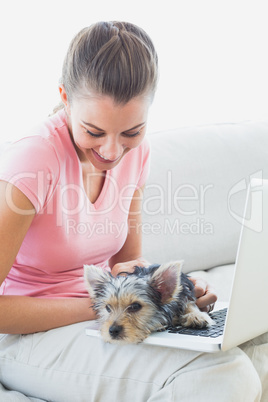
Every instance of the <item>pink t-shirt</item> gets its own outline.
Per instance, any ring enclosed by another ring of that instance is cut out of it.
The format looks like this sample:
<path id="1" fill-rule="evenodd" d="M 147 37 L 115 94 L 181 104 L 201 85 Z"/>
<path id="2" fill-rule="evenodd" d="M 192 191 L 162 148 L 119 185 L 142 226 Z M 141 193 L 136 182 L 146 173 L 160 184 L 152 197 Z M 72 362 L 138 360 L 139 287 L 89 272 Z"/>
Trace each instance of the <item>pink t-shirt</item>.
<path id="1" fill-rule="evenodd" d="M 145 184 L 149 168 L 149 147 L 146 140 L 138 147 L 129 151 L 115 168 L 107 171 L 103 188 L 96 202 L 92 204 L 86 195 L 83 184 L 82 167 L 69 135 L 66 120 L 65 110 L 61 110 L 43 123 L 34 136 L 27 137 L 13 143 L 0 158 L 0 179 L 10 182 L 20 189 L 29 199 L 35 207 L 36 214 L 24 240 L 10 272 L 0 288 L 0 294 L 11 295 L 21 295 L 41 297 L 88 297 L 83 280 L 83 264 L 95 264 L 109 270 L 107 261 L 120 250 L 126 239 L 128 228 L 127 221 L 131 199 L 135 190 Z"/>

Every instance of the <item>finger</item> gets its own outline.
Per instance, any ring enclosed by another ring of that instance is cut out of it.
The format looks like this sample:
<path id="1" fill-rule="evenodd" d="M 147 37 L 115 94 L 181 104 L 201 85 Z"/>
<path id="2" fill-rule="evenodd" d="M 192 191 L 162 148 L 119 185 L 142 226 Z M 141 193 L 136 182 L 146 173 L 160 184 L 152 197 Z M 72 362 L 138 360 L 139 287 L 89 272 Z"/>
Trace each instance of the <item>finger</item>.
<path id="1" fill-rule="evenodd" d="M 133 261 L 133 263 L 134 261 L 136 266 L 145 267 L 145 268 L 150 266 L 152 264 L 149 261 L 142 257 L 138 259 Z"/>
<path id="2" fill-rule="evenodd" d="M 200 308 L 200 311 L 208 313 L 212 312 L 215 306 L 215 303 L 214 303 L 212 304 L 211 304 L 203 308 Z"/>
<path id="3" fill-rule="evenodd" d="M 217 300 L 217 296 L 215 291 L 211 288 L 209 288 L 204 295 L 197 299 L 196 302 L 197 305 L 201 311 L 208 311 L 210 305 L 214 305 Z"/>
<path id="4" fill-rule="evenodd" d="M 188 278 L 193 282 L 194 286 L 195 297 L 198 298 L 202 297 L 206 292 L 208 286 L 206 281 L 205 281 L 201 278 Z"/>
<path id="5" fill-rule="evenodd" d="M 124 263 L 119 263 L 114 265 L 111 271 L 112 275 L 115 276 L 116 276 L 122 273 L 130 273 L 134 272 L 135 266 L 135 264 L 134 266 L 131 260 L 130 262 Z"/>

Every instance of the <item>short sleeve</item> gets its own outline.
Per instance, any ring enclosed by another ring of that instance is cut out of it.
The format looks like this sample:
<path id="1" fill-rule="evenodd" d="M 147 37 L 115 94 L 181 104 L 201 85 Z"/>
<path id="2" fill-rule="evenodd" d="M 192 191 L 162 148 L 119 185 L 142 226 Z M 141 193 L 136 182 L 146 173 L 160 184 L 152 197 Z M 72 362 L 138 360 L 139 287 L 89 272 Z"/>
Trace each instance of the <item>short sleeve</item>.
<path id="1" fill-rule="evenodd" d="M 150 172 L 150 145 L 148 140 L 146 139 L 145 139 L 142 145 L 142 161 L 141 170 L 138 182 L 136 188 L 137 189 L 138 189 L 144 186 L 146 182 Z"/>
<path id="2" fill-rule="evenodd" d="M 55 186 L 59 176 L 59 162 L 55 150 L 47 140 L 41 136 L 34 136 L 21 139 L 9 145 L 0 156 L 0 179 L 11 183 L 21 190 L 32 203 L 38 214 L 45 206 Z"/>

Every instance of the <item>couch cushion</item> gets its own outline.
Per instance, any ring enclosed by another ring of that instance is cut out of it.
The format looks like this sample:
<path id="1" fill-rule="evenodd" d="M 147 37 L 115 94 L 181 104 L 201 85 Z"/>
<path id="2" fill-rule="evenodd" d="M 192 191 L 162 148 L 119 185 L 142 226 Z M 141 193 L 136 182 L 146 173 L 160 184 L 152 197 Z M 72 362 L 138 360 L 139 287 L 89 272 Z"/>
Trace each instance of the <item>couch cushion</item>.
<path id="1" fill-rule="evenodd" d="M 247 187 L 250 176 L 268 178 L 268 121 L 258 123 L 248 122 L 233 124 L 224 124 L 187 128 L 183 128 L 148 134 L 151 145 L 151 169 L 150 176 L 145 189 L 145 195 L 143 207 L 143 254 L 150 262 L 164 262 L 170 260 L 185 259 L 184 272 L 202 270 L 221 265 L 234 263 L 237 249 L 241 225 L 240 220 L 243 214 Z"/>

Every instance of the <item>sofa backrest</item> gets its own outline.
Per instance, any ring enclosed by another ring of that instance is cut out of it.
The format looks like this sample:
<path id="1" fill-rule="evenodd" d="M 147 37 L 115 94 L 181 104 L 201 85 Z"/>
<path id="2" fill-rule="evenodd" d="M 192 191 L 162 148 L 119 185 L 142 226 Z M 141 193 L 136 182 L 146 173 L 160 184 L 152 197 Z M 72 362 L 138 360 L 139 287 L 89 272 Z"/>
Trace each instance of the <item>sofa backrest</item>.
<path id="1" fill-rule="evenodd" d="M 151 147 L 151 168 L 150 175 L 145 188 L 143 208 L 143 255 L 151 262 L 165 262 L 173 260 L 184 259 L 184 272 L 207 269 L 220 265 L 229 264 L 235 262 L 246 196 L 246 189 L 251 177 L 268 178 L 268 121 L 263 122 L 248 122 L 232 124 L 221 124 L 188 128 L 182 128 L 148 134 Z"/>

